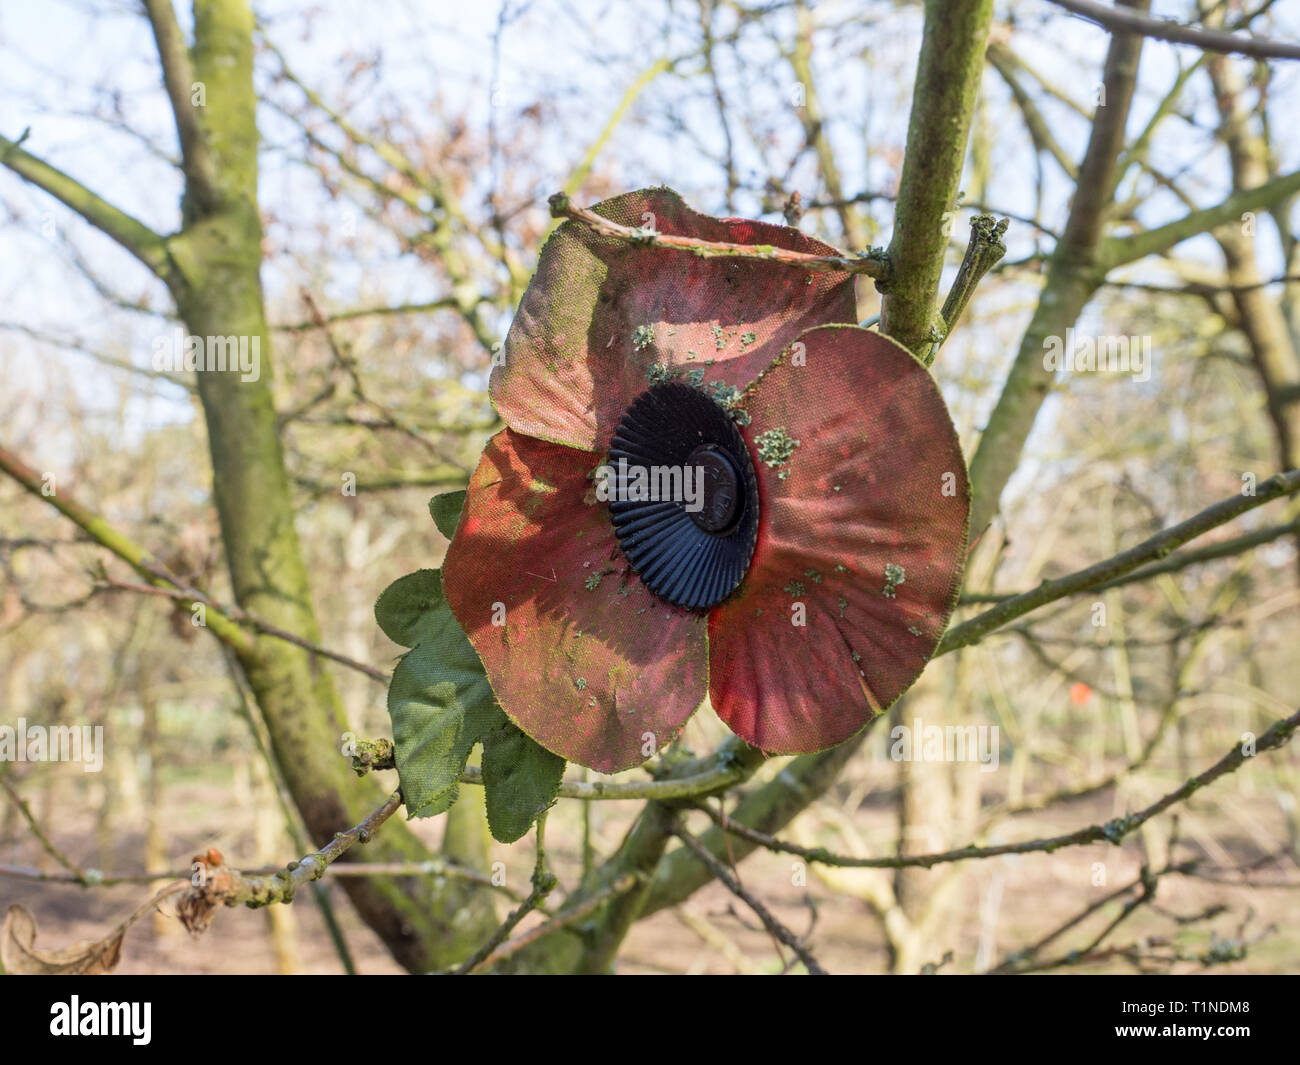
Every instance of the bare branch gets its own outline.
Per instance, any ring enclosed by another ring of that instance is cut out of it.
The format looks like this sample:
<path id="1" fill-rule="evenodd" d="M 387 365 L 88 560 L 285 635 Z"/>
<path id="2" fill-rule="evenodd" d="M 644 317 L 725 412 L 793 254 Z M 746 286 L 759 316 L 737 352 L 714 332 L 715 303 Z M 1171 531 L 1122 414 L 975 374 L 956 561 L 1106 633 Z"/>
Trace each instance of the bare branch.
<path id="1" fill-rule="evenodd" d="M 169 571 L 142 548 L 63 491 L 45 497 L 41 475 L 6 449 L 0 446 L 0 471 L 7 473 L 33 495 L 53 505 L 98 543 L 126 562 L 150 582 L 144 585 L 108 580 L 102 582 L 106 587 L 163 597 L 186 604 L 201 604 L 205 609 L 205 624 L 222 642 L 239 651 L 247 651 L 248 629 L 279 639 L 363 673 L 386 686 L 390 678 L 386 673 L 252 615 L 238 607 L 219 604 Z"/>
<path id="2" fill-rule="evenodd" d="M 363 674 L 386 686 L 391 678 L 387 673 L 267 622 L 236 606 L 218 603 L 199 590 L 179 582 L 167 571 L 154 563 L 147 563 L 149 573 L 161 581 L 178 584 L 171 589 L 157 584 L 141 585 L 109 578 L 102 581 L 102 587 L 165 598 L 190 606 L 201 603 L 208 611 L 217 613 L 233 622 L 274 637 L 331 660 Z"/>
<path id="3" fill-rule="evenodd" d="M 25 132 L 16 142 L 0 136 L 0 163 L 27 181 L 58 199 L 90 224 L 104 232 L 164 281 L 173 281 L 177 272 L 168 250 L 168 239 L 158 234 L 143 223 L 106 201 L 67 174 L 26 151 L 20 146 L 27 136 Z"/>
<path id="4" fill-rule="evenodd" d="M 941 312 L 943 336 L 939 343 L 947 339 L 960 319 L 981 280 L 1005 256 L 1006 250 L 1002 237 L 1008 226 L 1008 219 L 995 220 L 990 214 L 979 214 L 970 220 L 971 235 L 957 274 L 944 302 Z M 927 362 L 931 362 L 937 349 L 932 345 Z"/>
<path id="5" fill-rule="evenodd" d="M 1102 243 L 1098 256 L 1099 264 L 1103 272 L 1148 256 L 1161 254 L 1183 241 L 1230 222 L 1240 222 L 1244 214 L 1270 208 L 1300 191 L 1300 170 L 1274 179 L 1255 188 L 1233 194 L 1218 204 L 1191 212 L 1170 223 L 1122 237 L 1111 237 Z"/>
<path id="6" fill-rule="evenodd" d="M 217 196 L 215 172 L 197 110 L 192 103 L 193 86 L 196 80 L 188 47 L 176 18 L 172 0 L 142 0 L 157 46 L 165 87 L 173 114 L 182 153 L 182 163 L 186 178 L 187 195 L 195 198 L 196 204 L 206 208 L 213 206 Z"/>
<path id="7" fill-rule="evenodd" d="M 1130 32 L 1172 43 L 1191 45 L 1210 52 L 1240 54 L 1262 59 L 1300 59 L 1300 44 L 1277 41 L 1255 36 L 1246 37 L 1176 22 L 1171 19 L 1158 19 L 1122 8 L 1085 0 L 1050 0 L 1055 4 L 1112 32 Z"/>
<path id="8" fill-rule="evenodd" d="M 725 257 L 780 263 L 811 272 L 840 272 L 859 274 L 879 280 L 888 277 L 888 265 L 881 255 L 866 254 L 854 257 L 842 255 L 823 256 L 767 245 L 743 245 L 661 233 L 651 229 L 629 227 L 609 220 L 589 210 L 572 205 L 562 191 L 549 199 L 552 216 L 571 219 L 585 225 L 595 234 L 647 247 L 668 248 L 688 252 L 704 258 Z"/>
<path id="9" fill-rule="evenodd" d="M 511 912 L 492 936 L 453 972 L 457 975 L 464 975 L 474 971 L 484 964 L 525 916 L 542 906 L 546 898 L 557 887 L 558 879 L 547 869 L 544 836 L 547 815 L 544 811 L 538 819 L 536 828 L 537 852 L 535 865 L 531 880 L 532 888 L 529 895 Z"/>
<path id="10" fill-rule="evenodd" d="M 62 853 L 40 826 L 26 801 L 18 794 L 5 775 L 0 774 L 0 786 L 21 814 L 44 851 L 66 870 L 71 881 L 84 886 L 95 883 L 95 878 Z"/>
<path id="11" fill-rule="evenodd" d="M 771 851 L 792 854 L 814 863 L 843 868 L 929 868 L 939 864 L 1004 855 L 1055 851 L 1064 847 L 1106 842 L 1117 845 L 1148 821 L 1223 776 L 1235 771 L 1255 755 L 1246 755 L 1239 743 L 1212 766 L 1143 810 L 1055 837 L 981 847 L 974 845 L 939 853 L 872 858 L 863 858 L 835 854 L 823 848 L 808 848 L 780 841 L 734 820 L 723 817 L 707 806 L 701 806 L 721 829 Z M 1294 714 L 1277 722 L 1256 740 L 1255 753 L 1279 748 L 1289 743 L 1300 724 L 1300 709 Z"/>
<path id="12" fill-rule="evenodd" d="M 570 909 L 561 910 L 554 918 L 529 930 L 499 947 L 480 962 L 474 971 L 481 971 L 492 967 L 508 959 L 534 943 L 560 930 L 585 919 L 606 903 L 629 892 L 641 882 L 642 878 L 630 873 L 620 876 Z"/>
<path id="13" fill-rule="evenodd" d="M 963 167 L 974 106 L 984 67 L 985 50 L 992 18 L 992 0 L 926 0 L 923 33 L 893 232 L 888 253 L 893 275 L 882 287 L 881 331 L 921 357 L 936 339 L 936 301 L 947 245 L 945 218 L 954 207 Z"/>
<path id="14" fill-rule="evenodd" d="M 227 867 L 218 852 L 211 850 L 195 862 L 203 867 L 201 882 L 192 886 L 177 904 L 180 915 L 189 930 L 203 930 L 210 922 L 213 909 L 218 905 L 232 906 L 237 905 L 263 906 L 275 903 L 291 903 L 300 888 L 320 878 L 331 864 L 339 859 L 356 843 L 368 843 L 379 827 L 402 806 L 401 791 L 394 791 L 382 804 L 357 825 L 336 834 L 329 844 L 271 875 L 249 875 Z"/>
<path id="15" fill-rule="evenodd" d="M 742 782 L 750 776 L 763 756 L 737 738 L 724 743 L 711 755 L 677 768 L 681 775 L 664 775 L 652 781 L 564 781 L 560 786 L 559 797 L 589 801 L 612 800 L 640 800 L 667 801 L 696 798 L 718 792 Z M 395 753 L 391 740 L 381 739 L 358 741 L 352 760 L 353 770 L 361 776 L 368 772 L 395 768 Z M 460 776 L 460 783 L 481 785 L 483 781 L 481 768 L 469 765 Z"/>
<path id="16" fill-rule="evenodd" d="M 1216 503 L 1188 520 L 1166 529 L 1141 543 L 1108 559 L 1062 578 L 1043 582 L 1034 589 L 1003 601 L 989 610 L 948 630 L 935 652 L 935 657 L 976 642 L 991 631 L 1047 603 L 1087 590 L 1094 590 L 1127 574 L 1150 562 L 1162 559 L 1174 549 L 1207 531 L 1267 502 L 1300 491 L 1300 469 L 1278 474 L 1259 484 L 1255 495 L 1239 495 Z"/>
<path id="17" fill-rule="evenodd" d="M 673 833 L 709 870 L 720 881 L 752 910 L 773 937 L 794 951 L 811 975 L 828 975 L 795 934 L 777 919 L 765 906 L 743 887 L 735 875 L 702 844 L 685 830 L 679 828 Z"/>
<path id="18" fill-rule="evenodd" d="M 611 114 L 607 122 L 563 184 L 563 192 L 567 195 L 573 195 L 579 190 L 589 174 L 596 160 L 617 127 L 643 90 L 661 74 L 673 69 L 674 61 L 666 58 L 661 58 L 646 69 L 632 82 Z"/>

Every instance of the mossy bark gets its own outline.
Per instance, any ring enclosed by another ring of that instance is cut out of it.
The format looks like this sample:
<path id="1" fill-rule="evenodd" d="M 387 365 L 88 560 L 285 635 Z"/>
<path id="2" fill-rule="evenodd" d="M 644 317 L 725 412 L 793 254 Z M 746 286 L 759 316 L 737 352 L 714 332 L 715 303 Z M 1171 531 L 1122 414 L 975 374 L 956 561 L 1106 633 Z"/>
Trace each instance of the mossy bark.
<path id="1" fill-rule="evenodd" d="M 1283 470 L 1300 467 L 1300 348 L 1292 335 L 1283 305 L 1267 291 L 1258 265 L 1254 228 L 1235 223 L 1215 233 L 1224 256 L 1233 307 L 1265 394 L 1267 410 L 1276 435 L 1279 464 Z M 1227 57 L 1215 56 L 1207 64 L 1221 120 L 1219 134 L 1229 150 L 1235 194 L 1268 183 L 1270 147 L 1264 135 L 1252 130 L 1252 112 L 1243 99 L 1245 84 Z"/>
<path id="2" fill-rule="evenodd" d="M 197 374 L 213 469 L 213 490 L 235 597 L 241 609 L 316 643 L 320 641 L 272 397 L 273 355 L 260 278 L 262 233 L 257 196 L 258 148 L 253 81 L 253 17 L 245 0 L 199 0 L 195 5 L 194 74 L 206 97 L 198 118 L 211 163 L 211 186 L 199 197 L 187 186 L 183 232 L 168 243 L 176 268 L 169 281 L 181 316 L 192 335 L 246 337 L 260 348 L 260 376 L 245 382 L 238 373 L 214 371 Z M 286 783 L 316 845 L 325 844 L 335 833 L 359 822 L 383 800 L 383 793 L 372 780 L 356 778 L 339 749 L 347 721 L 332 676 L 322 661 L 304 649 L 260 634 L 237 653 L 257 701 Z M 475 906 L 459 892 L 445 896 L 429 878 L 345 878 L 344 887 L 363 919 L 376 931 L 399 962 L 413 971 L 444 967 L 468 952 L 470 942 L 487 936 L 496 925 L 491 906 Z M 423 861 L 432 857 L 422 842 L 401 823 L 391 823 L 364 850 L 365 861 Z"/>
<path id="3" fill-rule="evenodd" d="M 273 361 L 260 277 L 263 236 L 257 196 L 259 139 L 253 78 L 253 16 L 247 0 L 194 0 L 194 45 L 187 48 L 170 0 L 146 0 L 143 8 L 153 30 L 182 149 L 184 184 L 181 230 L 162 236 L 58 169 L 25 151 L 20 144 L 0 138 L 0 163 L 53 196 L 129 251 L 165 283 L 191 336 L 245 339 L 260 352 L 258 375 L 250 381 L 229 370 L 205 370 L 196 374 L 213 467 L 213 491 L 236 602 L 249 614 L 318 645 L 320 637 L 297 529 L 271 388 Z M 335 833 L 358 824 L 379 805 L 384 795 L 372 781 L 356 778 L 339 749 L 346 723 L 341 700 L 324 662 L 299 646 L 243 629 L 214 611 L 207 619 L 212 629 L 236 654 L 258 704 L 283 778 L 315 843 L 324 845 Z M 426 878 L 346 878 L 343 889 L 399 962 L 414 971 L 446 967 L 469 954 L 497 925 L 491 898 Z M 394 822 L 364 850 L 366 861 L 416 863 L 431 860 L 430 850 L 404 825 Z M 102 544 L 147 574 L 145 553 L 97 516 L 72 502 L 60 508 Z M 7 469 L 26 482 L 20 463 Z"/>
<path id="4" fill-rule="evenodd" d="M 1024 445 L 1054 381 L 1054 372 L 1043 367 L 1044 341 L 1049 337 L 1064 337 L 1106 276 L 1102 256 L 1103 222 L 1118 180 L 1120 155 L 1125 142 L 1126 124 L 1135 88 L 1142 47 L 1141 37 L 1123 34 L 1112 37 L 1105 64 L 1101 94 L 1085 154 L 1078 170 L 1078 186 L 1063 235 L 1049 260 L 1045 284 L 1033 316 L 970 465 L 972 497 L 971 535 L 977 538 L 996 516 L 1001 493 L 1019 464 Z M 1135 0 L 1129 5 L 1142 12 L 1150 8 L 1149 0 Z"/>
<path id="5" fill-rule="evenodd" d="M 893 274 L 882 300 L 881 331 L 924 358 L 932 342 L 941 338 L 937 313 L 937 295 L 980 82 L 993 8 L 992 0 L 927 0 L 923 35 L 895 217 L 894 233 L 888 250 Z"/>

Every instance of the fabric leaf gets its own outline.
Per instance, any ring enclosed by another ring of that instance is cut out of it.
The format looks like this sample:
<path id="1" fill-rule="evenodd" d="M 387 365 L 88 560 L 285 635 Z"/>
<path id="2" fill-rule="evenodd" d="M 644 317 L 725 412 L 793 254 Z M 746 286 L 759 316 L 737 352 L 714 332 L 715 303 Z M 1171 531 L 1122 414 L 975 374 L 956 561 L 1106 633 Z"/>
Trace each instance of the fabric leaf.
<path id="1" fill-rule="evenodd" d="M 513 725 L 508 725 L 484 737 L 482 764 L 488 821 L 493 837 L 504 844 L 514 842 L 526 834 L 537 817 L 549 807 L 557 795 L 566 764 L 564 759 L 546 750 Z"/>
<path id="2" fill-rule="evenodd" d="M 376 620 L 386 635 L 396 643 L 409 648 L 414 647 L 428 631 L 429 613 L 443 602 L 441 575 L 438 570 L 422 569 L 398 578 L 383 591 L 376 601 L 374 609 Z"/>
<path id="3" fill-rule="evenodd" d="M 440 601 L 421 618 L 422 640 L 402 658 L 392 676 L 387 703 L 392 723 L 396 765 L 409 817 L 428 817 L 444 812 L 456 801 L 458 780 L 474 744 L 507 721 L 495 700 L 476 653 L 445 603 Z"/>
<path id="4" fill-rule="evenodd" d="M 467 493 L 463 490 L 444 493 L 432 497 L 429 503 L 430 513 L 440 533 L 449 540 L 453 537 Z"/>

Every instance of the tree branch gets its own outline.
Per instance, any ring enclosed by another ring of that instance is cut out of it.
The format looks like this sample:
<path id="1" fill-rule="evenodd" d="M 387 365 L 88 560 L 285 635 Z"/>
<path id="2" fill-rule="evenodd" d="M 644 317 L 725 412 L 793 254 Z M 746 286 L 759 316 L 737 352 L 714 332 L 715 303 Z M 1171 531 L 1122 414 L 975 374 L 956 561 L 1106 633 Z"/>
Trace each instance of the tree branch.
<path id="1" fill-rule="evenodd" d="M 1010 598 L 948 631 L 934 652 L 936 657 L 976 642 L 993 630 L 1031 611 L 1058 599 L 1107 584 L 1150 562 L 1164 558 L 1175 548 L 1255 507 L 1300 490 L 1300 469 L 1278 474 L 1259 484 L 1254 496 L 1239 495 L 1216 503 L 1188 520 L 1166 529 L 1131 548 L 1103 561 L 1064 577 L 1043 582 L 1032 590 Z"/>
<path id="2" fill-rule="evenodd" d="M 661 74 L 672 69 L 676 61 L 662 57 L 641 73 L 627 89 L 600 132 L 592 142 L 581 160 L 574 168 L 562 186 L 562 190 L 567 196 L 576 194 L 589 174 L 596 160 L 616 128 L 643 90 Z"/>
<path id="3" fill-rule="evenodd" d="M 768 850 L 795 855 L 813 863 L 845 868 L 929 868 L 939 864 L 1011 854 L 1054 851 L 1064 847 L 1106 842 L 1117 845 L 1148 821 L 1223 776 L 1233 772 L 1255 755 L 1246 755 L 1238 743 L 1215 764 L 1143 810 L 1055 837 L 981 847 L 974 845 L 939 853 L 872 858 L 862 858 L 835 854 L 823 848 L 809 848 L 783 842 L 719 814 L 707 806 L 702 807 L 722 830 Z M 1300 724 L 1300 709 L 1293 714 L 1276 722 L 1255 741 L 1255 753 L 1281 748 L 1289 743 Z"/>
<path id="4" fill-rule="evenodd" d="M 1066 176 L 1073 180 L 1077 177 L 1077 166 L 1054 135 L 1048 122 L 1028 91 L 1020 82 L 1017 75 L 1022 63 L 1008 45 L 1001 41 L 990 41 L 987 50 L 988 61 L 1008 88 L 1024 122 L 1025 127 L 1036 150 L 1048 153 L 1058 164 Z"/>
<path id="5" fill-rule="evenodd" d="M 1158 563 L 1143 567 L 1124 576 L 1097 586 L 1095 590 L 1099 592 L 1113 588 L 1150 579 L 1163 574 L 1177 572 L 1194 565 L 1237 555 L 1290 534 L 1300 534 L 1300 516 L 1292 521 L 1267 527 L 1192 551 L 1180 552 Z"/>
<path id="6" fill-rule="evenodd" d="M 1230 222 L 1239 222 L 1245 213 L 1268 209 L 1300 191 L 1300 170 L 1277 178 L 1255 188 L 1231 195 L 1216 205 L 1191 212 L 1170 223 L 1126 236 L 1109 238 L 1103 242 L 1098 256 L 1099 266 L 1103 272 L 1151 255 L 1161 254 L 1183 241 Z"/>
<path id="7" fill-rule="evenodd" d="M 971 235 L 958 271 L 941 310 L 943 335 L 940 344 L 949 336 L 960 319 L 981 280 L 1005 256 L 1006 248 L 1002 238 L 1009 224 L 1008 219 L 995 220 L 990 214 L 979 214 L 970 220 Z M 926 362 L 932 362 L 937 349 L 933 344 Z"/>
<path id="8" fill-rule="evenodd" d="M 1300 45 L 1257 37 L 1245 37 L 1176 22 L 1171 19 L 1160 19 L 1089 0 L 1050 0 L 1056 5 L 1111 32 L 1129 32 L 1177 44 L 1191 45 L 1209 52 L 1240 54 L 1263 59 L 1300 59 Z"/>
<path id="9" fill-rule="evenodd" d="M 182 154 L 182 166 L 186 176 L 186 194 L 196 200 L 195 205 L 207 209 L 215 205 L 217 194 L 214 166 L 196 109 L 191 101 L 195 77 L 188 48 L 176 18 L 172 0 L 142 0 L 158 51 L 164 84 L 171 106 Z"/>
<path id="10" fill-rule="evenodd" d="M 42 476 L 7 449 L 0 447 L 0 471 L 8 474 L 32 495 L 52 505 L 95 541 L 121 559 L 161 590 L 166 583 L 178 588 L 182 583 L 166 574 L 155 560 L 151 559 L 146 551 L 110 525 L 102 518 L 75 500 L 56 490 L 46 495 Z M 241 651 L 247 651 L 248 636 L 238 625 L 215 608 L 209 608 L 208 627 L 224 642 Z M 203 602 L 201 593 L 193 592 L 193 598 Z"/>
<path id="11" fill-rule="evenodd" d="M 569 909 L 562 910 L 550 920 L 531 929 L 496 949 L 480 962 L 474 972 L 488 969 L 508 959 L 533 944 L 554 933 L 585 919 L 606 903 L 632 890 L 641 880 L 633 874 L 626 874 L 616 878 L 610 883 Z"/>
<path id="12" fill-rule="evenodd" d="M 216 905 L 259 907 L 276 903 L 291 903 L 300 888 L 320 878 L 328 867 L 357 843 L 368 843 L 377 829 L 402 806 L 401 791 L 393 791 L 382 804 L 357 825 L 336 834 L 327 845 L 271 875 L 247 875 L 225 866 L 220 854 L 211 849 L 195 863 L 202 866 L 201 882 L 192 886 L 178 903 L 178 910 L 183 922 L 192 932 L 206 929 Z"/>
<path id="13" fill-rule="evenodd" d="M 1141 567 L 1120 577 L 1095 586 L 1091 590 L 1099 592 L 1151 579 L 1160 575 L 1177 572 L 1195 565 L 1237 555 L 1285 536 L 1300 533 L 1300 516 L 1291 521 L 1267 527 L 1194 550 L 1174 553 L 1163 561 Z M 1022 593 L 995 594 L 970 593 L 960 596 L 959 605 L 966 605 L 1004 602 Z"/>
<path id="14" fill-rule="evenodd" d="M 841 272 L 859 274 L 879 280 L 888 277 L 888 264 L 878 255 L 847 256 L 843 255 L 824 256 L 767 245 L 746 245 L 711 241 L 671 234 L 662 234 L 650 229 L 630 227 L 613 222 L 587 209 L 573 206 L 563 192 L 550 196 L 549 204 L 553 217 L 571 219 L 586 226 L 598 235 L 647 247 L 668 248 L 688 252 L 704 258 L 727 257 L 759 261 L 777 262 L 811 272 Z"/>
<path id="15" fill-rule="evenodd" d="M 751 793 L 741 797 L 730 817 L 733 821 L 771 832 L 780 831 L 802 811 L 828 790 L 871 732 L 869 726 L 858 735 L 827 751 L 795 758 L 775 777 Z M 643 916 L 681 903 L 714 878 L 707 867 L 687 848 L 678 848 L 665 856 L 656 870 L 650 895 L 643 912 Z M 719 830 L 714 829 L 697 838 L 715 857 L 725 855 L 731 864 L 740 863 L 757 845 L 743 840 L 735 841 Z"/>
<path id="16" fill-rule="evenodd" d="M 1095 291 L 1100 278 L 1095 264 L 1102 233 L 1102 221 L 1116 185 L 1116 176 L 1140 61 L 1142 37 L 1121 35 L 1112 38 L 1105 62 L 1102 85 L 1104 106 L 1097 106 L 1065 228 L 1048 261 L 1047 276 L 1035 310 L 970 463 L 972 499 L 971 529 L 977 535 L 993 521 L 1005 486 L 1019 464 L 1026 439 L 1051 388 L 1054 376 L 1043 369 L 1044 340 L 1052 336 L 1063 336 L 1075 322 Z M 1150 0 L 1133 0 L 1140 5 L 1148 5 Z"/>
<path id="17" fill-rule="evenodd" d="M 542 906 L 546 898 L 558 884 L 557 878 L 547 869 L 544 836 L 547 813 L 543 812 L 538 819 L 536 827 L 536 844 L 537 850 L 535 866 L 531 879 L 532 889 L 527 897 L 511 912 L 493 935 L 454 971 L 456 975 L 465 975 L 481 967 L 525 916 Z"/>
<path id="18" fill-rule="evenodd" d="M 18 794 L 5 775 L 0 774 L 0 785 L 27 823 L 31 831 L 44 851 L 66 870 L 66 877 L 73 882 L 83 886 L 88 886 L 97 882 L 96 876 L 76 864 L 59 850 L 42 828 L 25 800 Z"/>
<path id="19" fill-rule="evenodd" d="M 992 18 L 992 0 L 926 0 L 924 27 L 892 237 L 888 253 L 893 275 L 882 290 L 881 330 L 921 357 L 937 339 L 935 313 L 939 284 L 947 248 L 947 220 L 954 206 L 964 163 L 971 120 L 984 66 L 985 49 Z"/>
<path id="20" fill-rule="evenodd" d="M 295 645 L 314 654 L 322 656 L 363 674 L 386 687 L 392 678 L 389 674 L 340 652 L 333 651 L 316 642 L 304 638 L 261 619 L 236 606 L 218 603 L 202 592 L 183 583 L 178 583 L 170 573 L 153 563 L 147 563 L 149 573 L 160 580 L 177 585 L 171 589 L 158 584 L 142 585 L 107 578 L 101 583 L 104 588 L 162 597 L 190 606 L 197 604 L 235 623 Z"/>
<path id="21" fill-rule="evenodd" d="M 811 975 L 828 975 L 795 934 L 776 918 L 761 902 L 745 889 L 736 876 L 692 835 L 679 827 L 673 834 L 707 867 L 709 871 L 752 910 L 773 937 L 796 953 Z"/>
<path id="22" fill-rule="evenodd" d="M 652 781 L 565 781 L 560 786 L 559 797 L 588 801 L 615 800 L 647 800 L 663 802 L 695 798 L 725 790 L 748 779 L 763 756 L 737 738 L 725 742 L 711 755 L 687 764 L 691 771 L 680 775 L 666 774 Z M 352 762 L 353 770 L 361 775 L 373 770 L 395 769 L 394 750 L 391 740 L 358 740 Z M 468 765 L 459 778 L 461 783 L 479 785 L 483 783 L 481 768 Z"/>
<path id="23" fill-rule="evenodd" d="M 143 223 L 106 201 L 67 174 L 26 151 L 20 146 L 26 137 L 26 132 L 15 142 L 0 135 L 0 163 L 24 179 L 62 202 L 86 221 L 106 234 L 134 256 L 162 280 L 169 281 L 176 272 L 168 250 L 168 238 L 159 235 Z"/>
<path id="24" fill-rule="evenodd" d="M 204 625 L 234 650 L 248 651 L 247 629 L 282 640 L 362 673 L 379 683 L 388 684 L 390 676 L 382 671 L 266 621 L 238 607 L 217 603 L 203 592 L 191 586 L 170 572 L 143 549 L 76 500 L 56 491 L 48 496 L 44 493 L 42 476 L 5 448 L 0 447 L 0 471 L 8 474 L 34 496 L 51 504 L 92 538 L 146 578 L 147 586 L 105 579 L 102 583 L 104 587 L 163 597 L 188 605 L 200 604 L 205 608 Z"/>

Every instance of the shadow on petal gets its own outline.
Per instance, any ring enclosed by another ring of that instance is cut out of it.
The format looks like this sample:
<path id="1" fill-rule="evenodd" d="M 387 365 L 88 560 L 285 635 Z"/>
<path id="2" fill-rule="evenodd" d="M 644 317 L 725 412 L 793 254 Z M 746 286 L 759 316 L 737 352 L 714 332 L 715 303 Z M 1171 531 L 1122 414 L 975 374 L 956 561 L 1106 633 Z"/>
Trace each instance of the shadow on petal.
<path id="1" fill-rule="evenodd" d="M 480 657 L 501 707 L 516 724 L 543 746 L 569 760 L 606 772 L 632 767 L 669 742 L 702 701 L 707 685 L 707 629 L 705 616 L 665 605 L 644 588 L 618 550 L 606 503 L 587 501 L 596 454 L 536 440 L 506 429 L 490 440 L 471 480 L 462 517 L 444 563 L 443 584 L 448 601 Z"/>
<path id="2" fill-rule="evenodd" d="M 771 753 L 800 753 L 823 749 L 845 740 L 896 700 L 923 670 L 947 624 L 961 583 L 969 521 L 969 488 L 960 444 L 943 400 L 929 371 L 902 347 L 877 333 L 851 326 L 825 326 L 803 334 L 803 364 L 785 361 L 762 379 L 747 406 L 753 422 L 745 431 L 758 469 L 761 513 L 758 542 L 750 570 L 737 593 L 710 613 L 712 702 L 720 716 L 743 739 Z"/>

